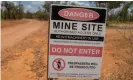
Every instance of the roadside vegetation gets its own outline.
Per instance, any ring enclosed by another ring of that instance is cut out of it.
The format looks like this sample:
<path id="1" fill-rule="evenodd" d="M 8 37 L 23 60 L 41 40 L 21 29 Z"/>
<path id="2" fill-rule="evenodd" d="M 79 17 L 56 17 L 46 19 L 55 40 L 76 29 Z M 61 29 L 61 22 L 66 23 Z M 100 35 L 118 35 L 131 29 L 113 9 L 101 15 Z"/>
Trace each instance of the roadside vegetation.
<path id="1" fill-rule="evenodd" d="M 24 12 L 24 8 L 23 4 L 19 1 L 17 5 L 10 1 L 2 1 L 1 6 L 2 4 L 1 14 L 1 18 L 4 20 L 12 19 L 13 20 L 25 18 L 32 19 L 47 20 L 49 19 L 49 15 L 50 5 L 53 4 L 71 5 L 80 6 L 80 5 L 74 2 L 64 1 L 65 2 L 57 1 L 45 1 L 43 5 L 39 5 L 42 6 L 44 9 L 43 10 L 39 8 L 37 12 L 33 13 L 33 12 L 26 11 L 28 12 Z M 107 8 L 107 21 L 110 22 L 110 21 L 113 22 L 132 22 L 133 20 L 133 1 L 129 1 L 125 2 L 121 1 L 90 1 L 90 4 L 94 4 L 96 5 L 92 7 L 100 7 Z"/>

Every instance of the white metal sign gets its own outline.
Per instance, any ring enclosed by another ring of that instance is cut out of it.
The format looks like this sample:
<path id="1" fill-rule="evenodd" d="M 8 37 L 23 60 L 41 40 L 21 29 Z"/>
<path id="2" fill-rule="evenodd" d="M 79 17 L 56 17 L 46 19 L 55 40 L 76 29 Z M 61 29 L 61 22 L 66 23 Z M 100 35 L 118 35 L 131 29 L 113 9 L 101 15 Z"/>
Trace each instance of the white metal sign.
<path id="1" fill-rule="evenodd" d="M 102 57 L 103 52 L 104 40 L 106 25 L 106 9 L 102 8 L 96 8 L 80 7 L 68 6 L 56 5 L 52 5 L 51 8 L 50 22 L 49 37 L 49 47 L 48 70 L 48 78 L 87 78 L 98 79 L 100 76 L 101 67 Z"/>

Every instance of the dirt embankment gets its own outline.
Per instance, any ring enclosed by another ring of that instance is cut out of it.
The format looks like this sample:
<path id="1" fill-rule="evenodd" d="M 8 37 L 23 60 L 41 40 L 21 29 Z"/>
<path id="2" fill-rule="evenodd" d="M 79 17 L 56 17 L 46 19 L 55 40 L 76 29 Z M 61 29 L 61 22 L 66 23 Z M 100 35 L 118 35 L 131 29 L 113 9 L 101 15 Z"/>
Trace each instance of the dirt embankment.
<path id="1" fill-rule="evenodd" d="M 43 23 L 43 27 L 40 27 L 40 29 L 36 31 L 34 31 L 32 35 L 27 35 L 29 36 L 19 41 L 20 42 L 16 44 L 11 47 L 9 47 L 5 49 L 2 51 L 2 55 L 5 55 L 2 60 L 2 80 L 42 80 L 46 80 L 47 64 L 47 55 L 48 29 L 48 23 L 44 21 L 40 22 Z M 131 62 L 130 62 L 132 58 L 131 57 L 131 52 L 133 46 L 129 44 L 129 41 L 124 38 L 123 37 L 120 32 L 125 33 L 127 38 L 129 38 L 133 35 L 130 35 L 129 30 L 130 29 L 126 30 L 121 29 L 118 31 L 119 30 L 109 28 L 106 32 L 105 43 L 103 58 L 103 63 L 102 67 L 101 80 L 131 80 L 133 79 L 132 74 L 133 76 L 133 68 Z M 72 79 L 70 80 L 74 80 L 76 79 Z M 130 31 L 132 32 L 133 32 L 133 30 Z M 35 22 L 34 24 L 36 24 Z M 63 80 L 62 78 L 61 80 Z M 68 78 L 67 80 L 69 80 Z"/>

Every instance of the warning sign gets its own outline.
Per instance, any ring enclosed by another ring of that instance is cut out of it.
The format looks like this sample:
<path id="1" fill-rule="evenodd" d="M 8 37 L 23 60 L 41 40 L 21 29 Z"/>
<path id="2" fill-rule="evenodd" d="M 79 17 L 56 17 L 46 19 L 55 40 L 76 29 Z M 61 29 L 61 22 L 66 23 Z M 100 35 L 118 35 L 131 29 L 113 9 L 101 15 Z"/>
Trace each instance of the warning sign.
<path id="1" fill-rule="evenodd" d="M 59 58 L 58 58 L 54 60 L 52 64 L 53 68 L 58 71 L 60 71 L 64 69 L 65 67 L 65 61 L 63 59 Z"/>
<path id="2" fill-rule="evenodd" d="M 50 20 L 49 39 L 49 46 L 48 69 L 48 77 L 51 78 L 83 78 L 98 79 L 100 76 L 101 66 L 103 51 L 104 41 L 105 37 L 106 21 L 106 9 L 102 8 L 96 8 L 71 6 L 53 5 L 51 5 L 50 16 Z"/>

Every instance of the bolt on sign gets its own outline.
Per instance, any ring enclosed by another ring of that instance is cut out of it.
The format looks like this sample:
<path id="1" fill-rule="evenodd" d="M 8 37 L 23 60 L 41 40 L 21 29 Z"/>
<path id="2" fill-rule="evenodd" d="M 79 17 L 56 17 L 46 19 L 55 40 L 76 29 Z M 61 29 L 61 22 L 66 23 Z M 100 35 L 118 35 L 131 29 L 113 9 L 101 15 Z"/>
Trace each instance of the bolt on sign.
<path id="1" fill-rule="evenodd" d="M 105 35 L 106 23 L 106 9 L 104 8 L 99 8 L 83 7 L 79 6 L 79 7 L 72 6 L 56 5 L 51 5 L 50 15 L 50 19 L 49 38 L 49 42 L 48 69 L 48 78 L 82 78 L 95 79 L 99 79 L 101 70 L 101 66 L 103 51 Z"/>

